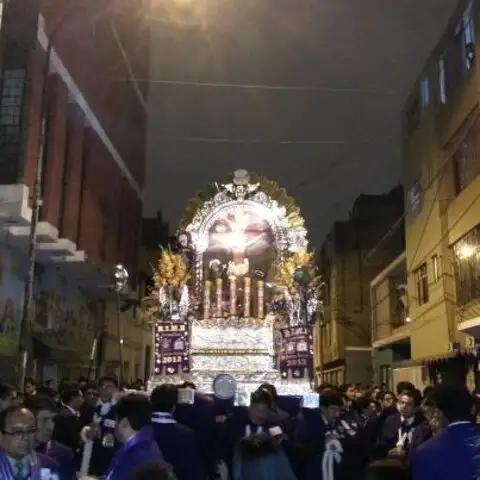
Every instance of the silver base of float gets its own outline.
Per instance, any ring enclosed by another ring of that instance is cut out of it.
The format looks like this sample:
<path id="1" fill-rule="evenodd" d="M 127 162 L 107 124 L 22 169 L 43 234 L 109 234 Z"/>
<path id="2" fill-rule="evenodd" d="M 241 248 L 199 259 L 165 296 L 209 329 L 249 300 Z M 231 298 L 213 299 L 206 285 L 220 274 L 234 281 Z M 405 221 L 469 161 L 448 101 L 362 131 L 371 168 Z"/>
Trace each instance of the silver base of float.
<path id="1" fill-rule="evenodd" d="M 216 376 L 222 373 L 226 373 L 232 375 L 235 379 L 237 383 L 237 393 L 242 394 L 250 394 L 260 387 L 264 383 L 273 384 L 276 388 L 279 395 L 284 396 L 303 396 L 313 393 L 312 384 L 307 380 L 282 379 L 278 371 L 272 370 L 273 371 L 261 372 L 238 373 L 229 371 L 205 372 L 194 371 L 188 374 L 173 376 L 153 376 L 149 382 L 148 388 L 149 392 L 157 386 L 167 383 L 180 385 L 186 382 L 190 382 L 194 383 L 198 391 L 208 394 L 213 394 L 213 383 Z"/>
<path id="2" fill-rule="evenodd" d="M 190 342 L 189 346 L 190 362 L 190 373 L 174 375 L 167 375 L 163 372 L 158 372 L 152 376 L 148 386 L 149 390 L 166 383 L 179 384 L 186 382 L 193 382 L 200 393 L 213 394 L 213 383 L 216 376 L 220 374 L 228 374 L 235 378 L 237 393 L 248 395 L 257 389 L 261 384 L 268 383 L 275 386 L 279 395 L 286 396 L 304 396 L 313 393 L 312 385 L 308 379 L 283 378 L 274 362 L 275 340 L 274 315 L 268 315 L 264 318 L 240 318 L 233 316 L 222 318 L 215 318 L 192 321 L 190 329 Z"/>

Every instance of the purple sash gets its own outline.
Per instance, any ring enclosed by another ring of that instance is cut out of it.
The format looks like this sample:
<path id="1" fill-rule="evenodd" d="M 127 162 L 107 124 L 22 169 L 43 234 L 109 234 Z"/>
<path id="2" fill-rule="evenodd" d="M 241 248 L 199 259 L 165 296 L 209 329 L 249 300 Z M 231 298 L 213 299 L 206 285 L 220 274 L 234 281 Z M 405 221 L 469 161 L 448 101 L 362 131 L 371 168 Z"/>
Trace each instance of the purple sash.
<path id="1" fill-rule="evenodd" d="M 119 463 L 121 458 L 126 455 L 128 451 L 140 443 L 152 440 L 153 436 L 151 427 L 145 427 L 138 432 L 126 442 L 122 446 L 115 454 L 113 458 L 108 472 L 106 476 L 105 475 L 105 480 L 114 480 L 113 473 L 114 475 L 115 470 Z"/>
<path id="2" fill-rule="evenodd" d="M 9 461 L 5 453 L 1 452 L 0 455 L 0 479 L 5 480 L 15 480 L 15 474 Z M 32 453 L 30 456 L 30 473 L 28 478 L 31 480 L 42 480 L 41 472 L 41 468 L 39 460 L 36 454 Z"/>

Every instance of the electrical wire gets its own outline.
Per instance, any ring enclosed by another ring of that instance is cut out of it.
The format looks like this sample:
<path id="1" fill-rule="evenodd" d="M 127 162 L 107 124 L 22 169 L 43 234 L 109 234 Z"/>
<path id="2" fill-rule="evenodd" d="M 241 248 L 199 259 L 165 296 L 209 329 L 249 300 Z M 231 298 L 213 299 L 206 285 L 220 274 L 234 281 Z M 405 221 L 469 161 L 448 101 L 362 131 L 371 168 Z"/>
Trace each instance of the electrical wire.
<path id="1" fill-rule="evenodd" d="M 238 138 L 216 137 L 183 137 L 155 136 L 155 142 L 172 143 L 193 143 L 216 144 L 242 144 L 265 145 L 352 145 L 372 145 L 385 142 L 397 140 L 398 136 L 387 137 L 382 139 L 348 140 L 335 139 L 311 140 L 265 140 L 254 138 Z"/>
<path id="2" fill-rule="evenodd" d="M 324 86 L 302 86 L 288 85 L 266 84 L 233 83 L 225 82 L 210 82 L 192 81 L 168 79 L 157 79 L 135 78 L 124 77 L 115 79 L 121 81 L 153 84 L 177 86 L 226 89 L 261 90 L 274 91 L 297 92 L 312 93 L 312 92 L 323 93 L 361 94 L 387 95 L 388 96 L 394 95 L 398 92 L 377 89 L 353 88 L 332 87 Z"/>

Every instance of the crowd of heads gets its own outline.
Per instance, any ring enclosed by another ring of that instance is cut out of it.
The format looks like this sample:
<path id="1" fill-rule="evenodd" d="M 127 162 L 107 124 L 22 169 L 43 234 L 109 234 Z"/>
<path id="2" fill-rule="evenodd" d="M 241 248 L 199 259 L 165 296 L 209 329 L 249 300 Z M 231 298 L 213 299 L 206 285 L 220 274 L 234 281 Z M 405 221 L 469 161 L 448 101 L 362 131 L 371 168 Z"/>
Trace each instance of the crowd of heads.
<path id="1" fill-rule="evenodd" d="M 346 408 L 356 410 L 368 417 L 379 413 L 384 410 L 395 409 L 404 417 L 410 417 L 417 411 L 421 409 L 434 430 L 440 429 L 450 422 L 468 420 L 472 419 L 475 412 L 476 398 L 464 385 L 451 385 L 441 384 L 426 387 L 422 393 L 411 382 L 403 381 L 398 383 L 395 392 L 388 389 L 386 385 L 367 388 L 357 385 L 347 385 L 340 387 L 335 387 L 331 385 L 324 385 L 319 388 L 321 406 L 326 409 L 328 414 L 333 417 L 338 416 L 342 410 Z"/>

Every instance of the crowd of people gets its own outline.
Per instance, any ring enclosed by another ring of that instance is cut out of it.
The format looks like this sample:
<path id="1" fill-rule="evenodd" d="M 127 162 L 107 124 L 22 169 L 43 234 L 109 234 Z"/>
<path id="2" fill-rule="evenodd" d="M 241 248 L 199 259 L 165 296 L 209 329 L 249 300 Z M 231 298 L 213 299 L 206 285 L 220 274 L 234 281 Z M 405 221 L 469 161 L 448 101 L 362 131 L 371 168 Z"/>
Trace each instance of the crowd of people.
<path id="1" fill-rule="evenodd" d="M 76 382 L 63 380 L 56 391 L 49 385 L 37 386 L 28 378 L 22 393 L 7 385 L 0 385 L 0 480 L 72 480 L 80 473 L 85 478 L 103 478 L 109 480 L 127 480 L 150 479 L 183 480 L 229 479 L 236 480 L 408 480 L 480 480 L 480 432 L 474 421 L 475 399 L 465 387 L 440 384 L 420 392 L 409 382 L 400 382 L 393 393 L 384 386 L 365 389 L 351 384 L 341 388 L 325 385 L 319 389 L 320 408 L 304 408 L 284 397 L 279 397 L 273 385 L 263 384 L 252 394 L 249 405 L 241 407 L 195 391 L 194 384 L 157 386 L 149 395 L 138 383 L 136 391 L 121 391 L 115 378 L 105 377 L 94 384 L 82 379 Z M 190 392 L 194 402 L 179 402 L 179 389 Z"/>

